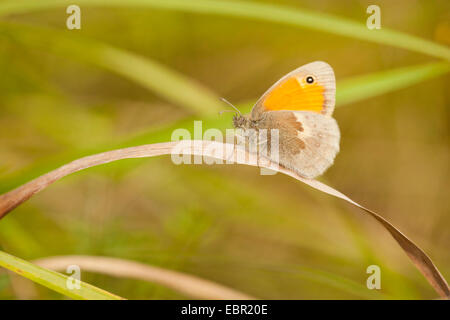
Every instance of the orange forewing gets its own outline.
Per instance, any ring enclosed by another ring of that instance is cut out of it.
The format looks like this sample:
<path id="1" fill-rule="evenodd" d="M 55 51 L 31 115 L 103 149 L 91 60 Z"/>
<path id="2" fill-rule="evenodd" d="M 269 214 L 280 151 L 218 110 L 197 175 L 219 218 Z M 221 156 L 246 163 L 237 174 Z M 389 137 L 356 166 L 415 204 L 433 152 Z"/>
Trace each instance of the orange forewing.
<path id="1" fill-rule="evenodd" d="M 270 91 L 263 101 L 263 106 L 266 111 L 289 110 L 310 111 L 319 113 L 323 113 L 325 101 L 324 94 L 325 88 L 319 83 L 308 84 L 302 79 L 292 76 L 281 83 Z"/>

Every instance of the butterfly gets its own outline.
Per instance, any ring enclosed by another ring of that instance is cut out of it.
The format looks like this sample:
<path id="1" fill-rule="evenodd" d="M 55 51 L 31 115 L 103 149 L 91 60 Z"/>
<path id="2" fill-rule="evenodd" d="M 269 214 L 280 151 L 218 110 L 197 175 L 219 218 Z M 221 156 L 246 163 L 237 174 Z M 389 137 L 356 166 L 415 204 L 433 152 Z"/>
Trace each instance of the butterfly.
<path id="1" fill-rule="evenodd" d="M 303 177 L 312 179 L 324 173 L 333 163 L 336 155 L 339 151 L 340 132 L 337 122 L 332 116 L 335 105 L 335 93 L 336 89 L 334 72 L 331 66 L 324 62 L 316 61 L 298 68 L 284 76 L 264 93 L 254 106 L 250 114 L 246 115 L 236 114 L 233 118 L 233 124 L 235 128 L 240 129 L 245 133 L 256 132 L 266 129 L 268 140 L 257 143 L 264 148 L 270 149 L 270 136 L 271 129 L 278 129 L 278 164 L 294 171 Z"/>

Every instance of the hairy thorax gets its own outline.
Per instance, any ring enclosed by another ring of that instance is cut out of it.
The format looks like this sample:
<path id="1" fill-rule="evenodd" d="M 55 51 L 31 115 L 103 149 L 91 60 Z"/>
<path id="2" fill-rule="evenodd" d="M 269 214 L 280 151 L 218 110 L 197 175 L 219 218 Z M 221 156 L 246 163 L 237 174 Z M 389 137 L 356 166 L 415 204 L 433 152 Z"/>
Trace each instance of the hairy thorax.
<path id="1" fill-rule="evenodd" d="M 254 121 L 250 120 L 249 115 L 245 116 L 241 115 L 236 115 L 234 116 L 233 117 L 233 126 L 238 129 L 249 129 L 251 124 Z"/>

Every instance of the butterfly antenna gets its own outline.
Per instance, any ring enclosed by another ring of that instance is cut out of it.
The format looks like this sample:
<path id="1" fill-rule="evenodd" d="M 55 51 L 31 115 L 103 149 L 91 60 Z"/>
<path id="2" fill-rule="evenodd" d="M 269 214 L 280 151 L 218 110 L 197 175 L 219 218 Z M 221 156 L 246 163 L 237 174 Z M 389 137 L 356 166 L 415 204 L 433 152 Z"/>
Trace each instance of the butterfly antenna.
<path id="1" fill-rule="evenodd" d="M 230 106 L 235 110 L 236 110 L 239 115 L 242 116 L 241 112 L 232 104 L 227 100 L 225 98 L 221 97 L 220 100 L 221 100 Z M 225 111 L 221 111 L 220 114 L 224 113 L 222 112 L 232 111 L 230 110 L 223 110 Z"/>

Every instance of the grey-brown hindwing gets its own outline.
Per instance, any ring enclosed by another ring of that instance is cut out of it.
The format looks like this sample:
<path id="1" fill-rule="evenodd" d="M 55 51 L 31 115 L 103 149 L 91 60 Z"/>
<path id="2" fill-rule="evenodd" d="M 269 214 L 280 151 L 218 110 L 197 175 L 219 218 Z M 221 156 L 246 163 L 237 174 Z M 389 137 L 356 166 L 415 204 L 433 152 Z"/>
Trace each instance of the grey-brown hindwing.
<path id="1" fill-rule="evenodd" d="M 308 178 L 313 178 L 323 173 L 333 162 L 336 155 L 339 151 L 340 132 L 336 121 L 331 117 L 312 112 L 302 111 L 275 111 L 264 113 L 263 117 L 257 121 L 256 127 L 259 129 L 267 129 L 268 133 L 268 141 L 266 146 L 269 150 L 270 158 L 274 156 L 270 149 L 271 129 L 278 129 L 279 141 L 279 163 L 284 166 L 295 171 L 302 176 Z"/>

